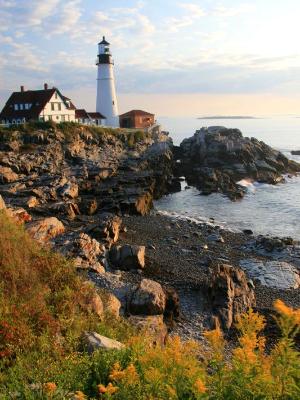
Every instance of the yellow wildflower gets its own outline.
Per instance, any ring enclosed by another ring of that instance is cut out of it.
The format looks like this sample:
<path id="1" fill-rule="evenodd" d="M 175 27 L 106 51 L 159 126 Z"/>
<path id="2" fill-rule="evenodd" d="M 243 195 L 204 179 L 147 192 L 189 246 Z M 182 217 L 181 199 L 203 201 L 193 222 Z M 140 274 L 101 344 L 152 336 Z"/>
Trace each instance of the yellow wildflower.
<path id="1" fill-rule="evenodd" d="M 277 312 L 288 317 L 292 317 L 294 313 L 292 309 L 293 308 L 288 307 L 284 302 L 278 299 L 274 303 L 274 307 Z"/>
<path id="2" fill-rule="evenodd" d="M 118 391 L 118 387 L 112 385 L 112 383 L 109 383 L 106 388 L 106 393 L 111 394 L 113 394 Z"/>
<path id="3" fill-rule="evenodd" d="M 72 399 L 73 400 L 84 400 L 86 399 L 86 395 L 81 391 L 76 391 Z"/>
<path id="4" fill-rule="evenodd" d="M 105 387 L 104 385 L 100 384 L 97 386 L 99 394 L 106 394 L 106 393 L 111 395 L 117 392 L 118 388 L 118 387 L 112 385 L 114 384 L 110 383 Z"/>
<path id="5" fill-rule="evenodd" d="M 57 385 L 53 382 L 48 382 L 43 385 L 43 387 L 44 391 L 49 394 L 51 394 L 55 392 L 57 388 Z"/>
<path id="6" fill-rule="evenodd" d="M 105 386 L 101 384 L 100 384 L 97 386 L 99 394 L 102 394 L 106 393 L 107 390 Z"/>
<path id="7" fill-rule="evenodd" d="M 207 389 L 205 385 L 201 379 L 197 379 L 194 384 L 194 386 L 197 392 L 200 393 L 204 393 L 208 390 Z"/>
<path id="8" fill-rule="evenodd" d="M 120 365 L 118 362 L 114 364 L 113 369 L 110 374 L 109 377 L 109 379 L 115 381 L 119 381 L 123 379 L 125 375 L 125 371 L 122 370 Z"/>

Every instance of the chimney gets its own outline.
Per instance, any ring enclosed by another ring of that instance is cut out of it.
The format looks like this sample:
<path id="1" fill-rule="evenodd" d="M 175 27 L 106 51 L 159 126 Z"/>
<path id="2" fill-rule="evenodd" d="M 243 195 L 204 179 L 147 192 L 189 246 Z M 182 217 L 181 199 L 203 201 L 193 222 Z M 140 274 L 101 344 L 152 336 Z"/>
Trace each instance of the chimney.
<path id="1" fill-rule="evenodd" d="M 48 84 L 46 83 L 44 83 L 44 90 L 47 90 L 48 88 Z"/>
<path id="2" fill-rule="evenodd" d="M 21 86 L 20 87 L 21 92 L 24 92 L 25 90 L 23 85 Z"/>

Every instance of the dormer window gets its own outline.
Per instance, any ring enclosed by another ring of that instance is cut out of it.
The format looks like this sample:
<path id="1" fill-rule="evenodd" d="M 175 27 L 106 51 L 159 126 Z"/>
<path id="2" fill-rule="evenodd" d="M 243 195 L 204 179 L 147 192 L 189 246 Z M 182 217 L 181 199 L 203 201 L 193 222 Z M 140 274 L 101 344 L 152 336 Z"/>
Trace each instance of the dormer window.
<path id="1" fill-rule="evenodd" d="M 19 109 L 19 105 L 18 104 L 14 104 L 14 110 L 18 111 Z"/>
<path id="2" fill-rule="evenodd" d="M 20 104 L 19 107 L 20 110 L 23 110 L 23 104 Z"/>

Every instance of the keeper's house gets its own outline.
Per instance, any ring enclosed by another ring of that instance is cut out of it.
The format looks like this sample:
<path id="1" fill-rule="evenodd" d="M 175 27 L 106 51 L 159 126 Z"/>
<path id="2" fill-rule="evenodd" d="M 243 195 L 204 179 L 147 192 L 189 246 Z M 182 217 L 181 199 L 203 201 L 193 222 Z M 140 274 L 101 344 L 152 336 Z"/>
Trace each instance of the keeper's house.
<path id="1" fill-rule="evenodd" d="M 76 108 L 69 98 L 63 96 L 59 90 L 53 87 L 49 89 L 47 84 L 45 82 L 43 90 L 25 90 L 23 85 L 19 92 L 13 92 L 6 103 L 0 115 L 0 122 L 3 124 L 19 124 L 34 120 L 47 121 L 52 120 L 57 123 L 65 121 L 75 121 L 75 110 Z"/>
<path id="2" fill-rule="evenodd" d="M 98 112 L 86 112 L 84 109 L 78 111 L 70 99 L 65 96 L 55 87 L 51 88 L 50 89 L 45 82 L 43 90 L 25 90 L 23 85 L 19 92 L 13 92 L 9 98 L 0 114 L 0 124 L 10 125 L 23 123 L 34 120 L 45 121 L 53 121 L 57 123 L 69 121 L 81 123 L 89 125 L 105 125 L 106 118 Z"/>

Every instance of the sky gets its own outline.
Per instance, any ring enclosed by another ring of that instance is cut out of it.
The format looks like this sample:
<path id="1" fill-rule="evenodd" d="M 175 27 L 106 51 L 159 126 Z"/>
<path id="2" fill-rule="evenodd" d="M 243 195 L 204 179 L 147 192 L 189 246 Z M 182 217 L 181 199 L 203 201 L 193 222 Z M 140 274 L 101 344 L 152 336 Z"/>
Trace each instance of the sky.
<path id="1" fill-rule="evenodd" d="M 294 0 L 80 0 L 0 0 L 0 109 L 4 104 L 11 92 L 18 90 L 21 84 L 28 89 L 42 88 L 44 82 L 57 87 L 79 107 L 83 107 L 91 111 L 95 109 L 96 89 L 96 66 L 97 44 L 104 34 L 111 45 L 111 49 L 115 63 L 115 73 L 120 113 L 137 107 L 164 116 L 245 115 L 267 115 L 300 114 L 300 22 L 300 0 Z"/>

